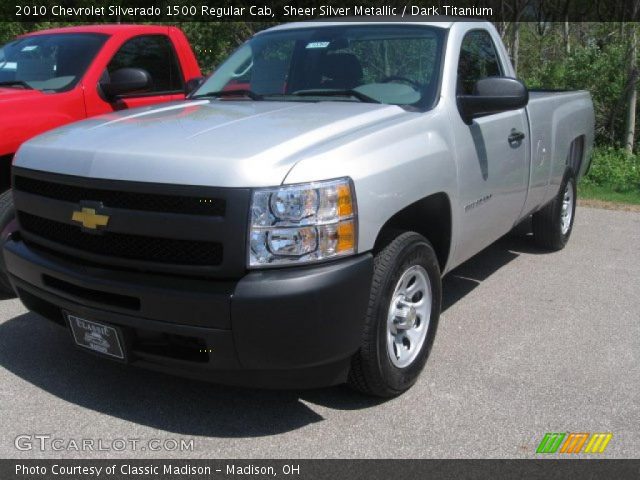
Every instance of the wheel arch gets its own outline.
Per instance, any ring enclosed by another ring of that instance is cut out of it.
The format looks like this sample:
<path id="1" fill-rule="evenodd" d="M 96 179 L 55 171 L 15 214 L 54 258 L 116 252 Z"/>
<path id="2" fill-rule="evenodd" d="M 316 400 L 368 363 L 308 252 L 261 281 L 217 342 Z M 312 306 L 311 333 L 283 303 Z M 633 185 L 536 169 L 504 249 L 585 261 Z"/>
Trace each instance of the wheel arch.
<path id="1" fill-rule="evenodd" d="M 582 166 L 585 155 L 585 150 L 586 140 L 585 135 L 579 135 L 570 142 L 566 163 L 567 161 L 566 166 L 570 167 L 573 171 L 578 179 L 581 173 Z M 585 170 L 584 174 L 588 173 Z"/>
<path id="2" fill-rule="evenodd" d="M 441 272 L 445 270 L 451 251 L 452 227 L 452 213 L 450 200 L 446 192 L 440 192 L 425 197 L 407 206 L 395 214 L 385 222 L 379 231 L 374 244 L 374 252 L 378 252 L 395 237 L 394 232 L 401 231 L 413 231 L 422 235 L 430 241 L 436 253 Z"/>

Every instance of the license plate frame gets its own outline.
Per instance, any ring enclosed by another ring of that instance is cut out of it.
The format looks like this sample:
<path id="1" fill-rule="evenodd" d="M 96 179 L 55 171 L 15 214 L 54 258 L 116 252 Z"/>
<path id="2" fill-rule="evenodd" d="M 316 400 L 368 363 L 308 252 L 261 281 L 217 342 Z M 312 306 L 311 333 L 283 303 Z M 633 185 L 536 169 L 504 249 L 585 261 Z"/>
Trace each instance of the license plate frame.
<path id="1" fill-rule="evenodd" d="M 72 334 L 75 344 L 82 349 L 100 356 L 123 362 L 127 362 L 127 355 L 124 338 L 120 328 L 110 324 L 93 320 L 89 320 L 85 318 L 69 312 L 63 312 Z"/>

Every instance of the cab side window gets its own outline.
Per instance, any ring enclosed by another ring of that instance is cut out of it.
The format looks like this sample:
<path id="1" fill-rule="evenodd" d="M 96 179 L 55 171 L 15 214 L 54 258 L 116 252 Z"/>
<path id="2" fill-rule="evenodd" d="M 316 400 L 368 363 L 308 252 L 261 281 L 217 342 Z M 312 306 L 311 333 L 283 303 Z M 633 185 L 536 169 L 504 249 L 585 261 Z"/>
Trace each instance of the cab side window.
<path id="1" fill-rule="evenodd" d="M 501 76 L 503 72 L 495 46 L 489 33 L 485 30 L 474 30 L 467 33 L 462 43 L 458 67 L 457 90 L 457 94 L 468 95 L 472 94 L 475 83 L 482 78 L 494 76 Z"/>
<path id="2" fill-rule="evenodd" d="M 152 81 L 151 93 L 168 93 L 184 91 L 183 79 L 174 49 L 168 37 L 161 35 L 147 35 L 133 38 L 125 43 L 114 56 L 107 67 L 107 74 L 109 75 L 122 68 L 140 68 L 145 70 L 150 74 Z"/>

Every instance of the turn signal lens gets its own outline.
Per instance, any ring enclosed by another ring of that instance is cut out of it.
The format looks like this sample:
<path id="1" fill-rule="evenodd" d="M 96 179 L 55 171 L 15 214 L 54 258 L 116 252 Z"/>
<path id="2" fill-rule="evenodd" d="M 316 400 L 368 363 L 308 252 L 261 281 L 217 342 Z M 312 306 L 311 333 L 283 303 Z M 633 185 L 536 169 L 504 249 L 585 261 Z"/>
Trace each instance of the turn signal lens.
<path id="1" fill-rule="evenodd" d="M 338 185 L 338 212 L 340 217 L 350 217 L 353 213 L 353 201 L 351 197 L 351 189 L 349 185 L 343 185 Z"/>
<path id="2" fill-rule="evenodd" d="M 352 252 L 355 248 L 355 226 L 353 221 L 347 221 L 341 222 L 338 226 L 338 241 L 336 249 L 336 253 L 345 252 Z"/>

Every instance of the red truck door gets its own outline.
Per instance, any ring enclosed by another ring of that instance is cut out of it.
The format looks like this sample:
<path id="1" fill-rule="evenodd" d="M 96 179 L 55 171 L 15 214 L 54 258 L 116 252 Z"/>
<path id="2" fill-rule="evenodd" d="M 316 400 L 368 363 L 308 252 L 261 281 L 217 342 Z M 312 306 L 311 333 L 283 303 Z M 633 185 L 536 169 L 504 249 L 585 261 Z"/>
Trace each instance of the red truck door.
<path id="1" fill-rule="evenodd" d="M 107 60 L 104 68 L 100 67 L 99 77 L 88 75 L 85 86 L 85 99 L 88 117 L 110 111 L 137 107 L 175 100 L 185 99 L 185 76 L 183 72 L 173 43 L 167 34 L 155 34 L 138 35 L 125 41 Z M 110 74 L 119 69 L 129 67 L 145 69 L 150 75 L 153 83 L 148 91 L 125 95 L 112 102 L 104 96 L 100 89 L 99 85 L 102 80 L 108 79 Z"/>

